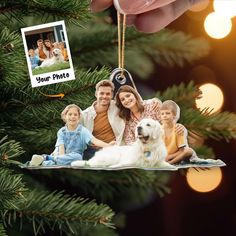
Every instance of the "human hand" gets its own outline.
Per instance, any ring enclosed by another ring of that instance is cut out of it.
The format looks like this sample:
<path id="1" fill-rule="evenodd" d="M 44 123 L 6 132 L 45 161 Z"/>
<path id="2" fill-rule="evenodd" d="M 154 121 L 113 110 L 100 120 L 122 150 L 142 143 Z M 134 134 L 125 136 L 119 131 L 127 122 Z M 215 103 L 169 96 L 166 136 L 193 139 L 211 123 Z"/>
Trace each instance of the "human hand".
<path id="1" fill-rule="evenodd" d="M 175 133 L 177 133 L 179 135 L 185 135 L 187 131 L 185 127 L 181 124 L 179 124 L 177 123 L 175 127 Z"/>
<path id="2" fill-rule="evenodd" d="M 116 145 L 116 141 L 112 141 L 108 143 L 110 147 L 111 146 Z"/>
<path id="3" fill-rule="evenodd" d="M 168 154 L 165 158 L 165 161 L 169 163 L 171 161 L 174 159 L 174 155 L 169 154 L 169 156 Z"/>
<path id="4" fill-rule="evenodd" d="M 91 0 L 91 11 L 98 12 L 104 10 L 109 7 L 114 3 L 114 5 L 119 12 L 123 14 L 127 14 L 127 24 L 135 26 L 137 30 L 148 33 L 153 33 L 159 31 L 177 18 L 190 8 L 193 5 L 202 1 L 207 1 L 205 0 L 134 0 L 130 1 L 124 0 Z"/>
<path id="5" fill-rule="evenodd" d="M 157 98 L 153 98 L 152 100 L 151 98 L 152 106 L 152 110 L 153 110 L 158 113 L 160 112 L 160 108 L 162 104 L 162 102 Z"/>

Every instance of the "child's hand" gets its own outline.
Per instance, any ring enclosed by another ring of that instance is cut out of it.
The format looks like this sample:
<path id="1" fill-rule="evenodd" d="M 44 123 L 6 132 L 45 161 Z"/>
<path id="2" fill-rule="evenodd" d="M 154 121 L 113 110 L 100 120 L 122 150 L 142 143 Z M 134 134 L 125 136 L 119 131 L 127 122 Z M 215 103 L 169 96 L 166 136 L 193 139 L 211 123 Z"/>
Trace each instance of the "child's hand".
<path id="1" fill-rule="evenodd" d="M 184 135 L 185 133 L 186 128 L 181 124 L 176 124 L 175 128 L 175 132 L 179 135 Z"/>
<path id="2" fill-rule="evenodd" d="M 193 5 L 197 3 L 206 0 L 148 0 L 150 1 L 144 0 L 91 0 L 91 7 L 92 11 L 97 12 L 105 10 L 109 7 L 114 3 L 115 7 L 122 13 L 128 14 L 127 17 L 127 24 L 136 26 L 137 30 L 142 31 L 147 33 L 151 33 L 159 31 L 177 18 L 190 8 Z"/>

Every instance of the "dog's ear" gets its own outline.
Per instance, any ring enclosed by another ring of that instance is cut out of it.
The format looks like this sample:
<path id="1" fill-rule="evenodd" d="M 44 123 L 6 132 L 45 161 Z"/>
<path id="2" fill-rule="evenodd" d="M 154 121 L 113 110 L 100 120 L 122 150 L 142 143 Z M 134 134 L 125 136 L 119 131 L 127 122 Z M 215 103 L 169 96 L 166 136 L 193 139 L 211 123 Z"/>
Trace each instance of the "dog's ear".
<path id="1" fill-rule="evenodd" d="M 155 121 L 155 128 L 153 130 L 153 139 L 158 139 L 158 138 L 163 136 L 164 132 L 159 122 L 157 121 Z"/>

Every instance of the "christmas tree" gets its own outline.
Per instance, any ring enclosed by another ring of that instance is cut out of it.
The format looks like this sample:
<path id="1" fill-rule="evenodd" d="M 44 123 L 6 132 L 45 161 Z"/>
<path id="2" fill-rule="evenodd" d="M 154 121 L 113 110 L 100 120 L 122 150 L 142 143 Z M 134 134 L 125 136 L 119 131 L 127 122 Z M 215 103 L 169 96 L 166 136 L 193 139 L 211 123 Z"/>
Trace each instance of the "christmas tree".
<path id="1" fill-rule="evenodd" d="M 57 131 L 63 124 L 60 118 L 60 113 L 66 105 L 73 103 L 78 104 L 83 110 L 94 101 L 94 91 L 96 83 L 103 79 L 109 78 L 111 69 L 117 67 L 117 28 L 107 12 L 91 16 L 88 1 L 51 0 L 29 1 L 17 1 L 1 1 L 0 8 L 0 22 L 1 26 L 0 37 L 0 47 L 1 101 L 0 108 L 1 112 L 0 123 L 0 208 L 1 212 L 0 227 L 0 235 L 36 235 L 40 233 L 46 234 L 81 235 L 117 235 L 115 228 L 121 226 L 124 216 L 124 209 L 131 205 L 144 203 L 148 195 L 155 194 L 162 196 L 170 191 L 168 187 L 169 173 L 133 169 L 117 171 L 96 171 L 63 169 L 57 170 L 36 170 L 32 171 L 20 169 L 17 164 L 29 161 L 33 153 L 49 153 L 53 151 Z M 31 87 L 24 51 L 20 28 L 56 21 L 65 19 L 76 79 L 71 81 L 35 88 Z M 142 34 L 129 27 L 126 33 L 126 48 L 125 55 L 126 67 L 132 75 L 140 79 L 147 79 L 154 70 L 156 64 L 164 66 L 183 66 L 187 63 L 191 63 L 207 55 L 210 49 L 209 45 L 206 40 L 199 38 L 195 39 L 181 32 L 165 29 L 155 34 Z M 209 110 L 198 111 L 195 106 L 195 99 L 201 96 L 196 86 L 191 82 L 187 84 L 174 85 L 163 92 L 157 92 L 156 96 L 162 100 L 169 99 L 175 100 L 181 108 L 182 115 L 181 121 L 190 131 L 202 136 L 217 139 L 227 139 L 236 138 L 235 128 L 236 118 L 235 114 L 225 112 L 209 115 Z M 196 149 L 197 153 L 206 157 L 211 157 L 213 153 L 210 147 L 202 146 Z M 63 98 L 47 96 L 46 95 L 64 94 Z"/>

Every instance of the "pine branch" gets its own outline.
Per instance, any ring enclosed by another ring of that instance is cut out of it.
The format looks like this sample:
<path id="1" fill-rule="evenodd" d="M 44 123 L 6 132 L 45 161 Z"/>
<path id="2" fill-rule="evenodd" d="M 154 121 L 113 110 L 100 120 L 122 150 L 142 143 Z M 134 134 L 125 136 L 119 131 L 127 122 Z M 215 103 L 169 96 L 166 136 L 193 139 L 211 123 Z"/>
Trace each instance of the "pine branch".
<path id="1" fill-rule="evenodd" d="M 66 182 L 68 188 L 87 194 L 93 198 L 95 197 L 100 201 L 105 202 L 109 201 L 113 202 L 122 200 L 122 195 L 127 201 L 131 197 L 129 192 L 135 192 L 135 198 L 141 202 L 145 201 L 147 194 L 153 191 L 159 195 L 162 196 L 169 192 L 169 188 L 166 186 L 169 180 L 169 175 L 165 173 L 161 172 L 153 171 L 147 171 L 136 169 L 131 169 L 116 171 L 107 171 L 69 170 L 64 170 L 57 170 L 61 174 L 57 174 L 57 178 L 59 182 L 62 182 L 62 187 Z M 41 170 L 38 174 L 42 175 L 43 173 Z M 116 198 L 121 198 L 120 200 Z"/>
<path id="2" fill-rule="evenodd" d="M 182 113 L 182 110 L 189 108 L 196 108 L 195 99 L 199 98 L 199 97 L 201 93 L 193 81 L 191 81 L 187 84 L 181 83 L 178 85 L 174 85 L 170 87 L 169 87 L 163 92 L 157 92 L 155 96 L 159 98 L 163 101 L 168 100 L 172 100 L 176 102 L 180 107 Z"/>
<path id="3" fill-rule="evenodd" d="M 27 68 L 25 57 L 23 50 L 23 46 L 21 37 L 15 32 L 10 32 L 10 30 L 5 27 L 0 30 L 0 74 L 2 78 L 1 77 L 0 85 L 4 90 L 4 92 L 10 89 L 12 89 L 16 87 L 20 87 L 27 83 L 28 83 L 28 77 L 26 80 Z M 11 94 L 4 93 L 6 97 L 6 95 L 10 95 Z"/>
<path id="4" fill-rule="evenodd" d="M 70 23 L 78 25 L 83 21 L 87 20 L 89 17 L 88 11 L 89 9 L 89 5 L 88 1 L 84 0 L 67 0 L 69 1 L 61 0 L 16 0 L 18 1 L 7 0 L 2 2 L 0 6 L 0 14 L 3 15 L 6 19 L 11 21 L 16 20 L 22 23 L 24 22 L 23 17 L 28 16 L 39 16 L 41 19 L 41 21 L 46 21 L 49 17 L 53 17 L 54 21 L 63 19 Z"/>
<path id="5" fill-rule="evenodd" d="M 45 233 L 45 227 L 49 227 L 52 231 L 57 228 L 62 232 L 66 233 L 70 233 L 78 235 L 78 226 L 82 227 L 87 224 L 94 226 L 98 224 L 113 228 L 115 226 L 110 222 L 114 214 L 111 209 L 107 206 L 103 204 L 98 205 L 93 201 L 88 202 L 87 200 L 73 196 L 72 197 L 62 192 L 55 192 L 51 193 L 47 192 L 40 192 L 34 191 L 26 195 L 27 201 L 19 205 L 17 210 L 14 209 L 6 211 L 4 215 L 4 221 L 5 225 L 14 223 L 17 217 L 22 221 L 25 220 L 32 222 L 35 235 L 41 232 Z"/>
<path id="6" fill-rule="evenodd" d="M 157 42 L 150 41 L 151 45 L 148 45 L 144 50 L 148 55 L 156 61 L 156 63 L 165 67 L 172 67 L 176 66 L 183 67 L 186 63 L 192 63 L 197 60 L 203 57 L 207 56 L 210 50 L 210 45 L 205 39 L 201 38 L 195 38 L 182 32 L 177 32 L 170 30 L 165 29 L 160 32 Z"/>
<path id="7" fill-rule="evenodd" d="M 6 231 L 2 222 L 0 220 L 0 235 L 3 236 L 7 236 L 7 235 Z"/>
<path id="8" fill-rule="evenodd" d="M 18 209 L 18 204 L 22 203 L 21 202 L 26 200 L 22 195 L 26 190 L 25 186 L 22 181 L 22 175 L 17 175 L 12 173 L 14 172 L 7 169 L 0 168 L 0 207 L 1 211 L 4 209 Z"/>
<path id="9" fill-rule="evenodd" d="M 11 163 L 18 164 L 20 163 L 14 160 L 11 160 L 11 159 L 21 155 L 24 152 L 21 147 L 19 143 L 14 141 L 15 140 L 5 141 L 7 140 L 7 136 L 6 136 L 1 139 L 0 140 L 0 165 L 10 164 Z"/>
<path id="10" fill-rule="evenodd" d="M 142 34 L 130 28 L 128 28 L 126 32 L 126 51 L 125 55 L 126 61 L 126 68 L 131 72 L 140 76 L 140 72 L 144 76 L 150 74 L 154 67 L 153 61 L 158 64 L 165 66 L 181 66 L 181 67 L 187 63 L 191 63 L 201 58 L 209 53 L 209 45 L 206 40 L 200 38 L 194 40 L 191 36 L 165 29 L 156 34 Z M 71 45 L 73 45 L 73 55 L 79 55 L 76 60 L 77 63 L 81 64 L 85 67 L 92 67 L 105 64 L 113 67 L 117 67 L 117 29 L 113 26 L 99 24 L 101 25 L 89 25 L 88 29 L 79 29 L 80 35 L 73 39 L 73 33 L 71 33 Z M 176 42 L 174 45 L 172 41 Z M 138 70 L 137 68 L 142 68 Z"/>
<path id="11" fill-rule="evenodd" d="M 44 153 L 45 148 L 46 150 L 50 149 L 51 153 L 54 149 L 57 131 L 58 131 L 59 127 L 55 126 L 56 127 L 46 127 L 35 129 L 36 128 L 25 129 L 19 128 L 16 130 L 11 132 L 10 130 L 8 131 L 9 135 L 16 136 L 17 134 L 18 139 L 21 140 L 21 143 L 24 148 L 25 151 L 31 153 L 32 147 L 32 143 L 33 145 L 33 152 L 36 153 L 40 154 Z"/>
<path id="12" fill-rule="evenodd" d="M 84 101 L 79 101 L 84 99 L 77 100 L 77 98 L 73 99 L 75 96 L 79 96 L 83 93 L 83 97 L 86 93 L 91 97 L 93 91 L 94 94 L 94 88 L 96 83 L 105 78 L 109 78 L 110 71 L 104 67 L 99 70 L 96 69 L 92 71 L 90 70 L 86 71 L 77 69 L 75 71 L 75 78 L 77 79 L 61 83 L 53 84 L 49 86 L 44 86 L 37 88 L 32 88 L 29 84 L 23 87 L 19 90 L 14 90 L 14 93 L 12 95 L 12 100 L 8 100 L 9 105 L 13 106 L 15 102 L 15 108 L 19 106 L 27 106 L 31 104 L 35 105 L 40 104 L 46 102 L 46 104 L 51 102 L 55 103 L 55 99 L 49 98 L 44 95 L 48 95 L 62 93 L 66 96 L 61 100 L 68 102 L 69 99 L 72 102 L 80 102 L 83 104 Z M 89 101 L 85 101 L 87 106 L 89 103 Z"/>
<path id="13" fill-rule="evenodd" d="M 188 109 L 183 112 L 182 113 L 182 118 L 185 122 L 185 125 L 187 129 L 194 131 L 203 135 L 204 136 L 215 139 L 216 140 L 225 139 L 227 142 L 231 139 L 235 139 L 236 137 L 236 114 L 228 112 L 215 113 L 215 114 L 210 115 L 209 113 L 205 114 L 200 113 L 198 110 L 190 109 Z"/>
<path id="14" fill-rule="evenodd" d="M 196 152 L 198 156 L 198 157 L 207 159 L 208 158 L 213 158 L 214 160 L 214 156 L 215 156 L 212 148 L 208 147 L 204 145 L 199 146 L 201 147 L 194 148 L 194 149 Z"/>

